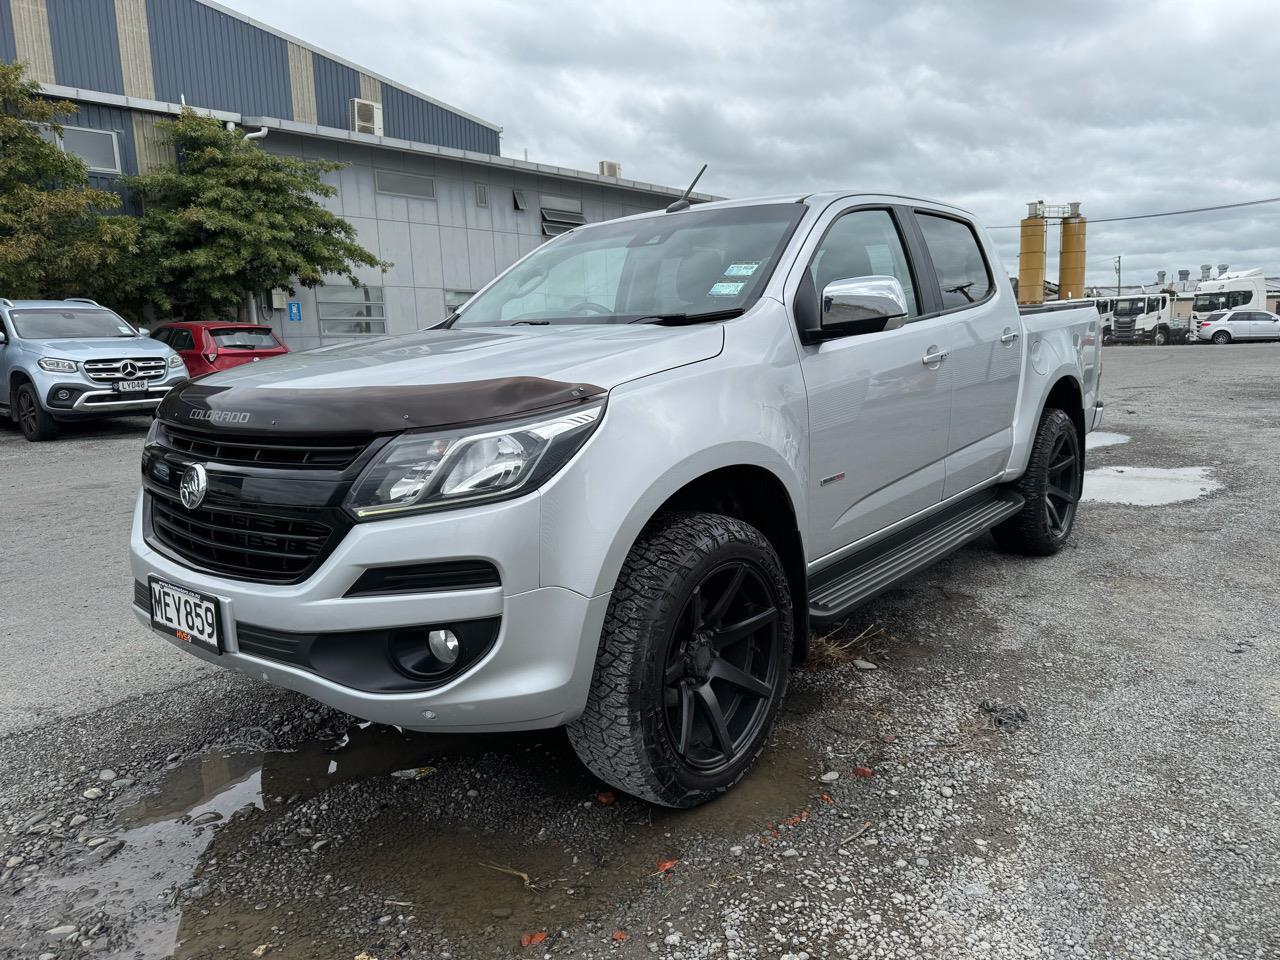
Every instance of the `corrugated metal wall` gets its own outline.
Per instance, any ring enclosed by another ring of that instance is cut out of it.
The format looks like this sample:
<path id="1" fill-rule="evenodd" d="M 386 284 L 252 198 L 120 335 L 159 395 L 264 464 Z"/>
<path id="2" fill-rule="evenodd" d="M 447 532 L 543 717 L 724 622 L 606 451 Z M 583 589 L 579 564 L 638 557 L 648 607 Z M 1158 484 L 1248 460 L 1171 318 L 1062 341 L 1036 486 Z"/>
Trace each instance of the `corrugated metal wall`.
<path id="1" fill-rule="evenodd" d="M 316 101 L 316 121 L 319 125 L 344 129 L 349 129 L 349 99 L 361 97 L 360 76 L 358 72 L 329 58 L 312 54 Z"/>
<path id="2" fill-rule="evenodd" d="M 417 98 L 387 84 L 383 84 L 384 131 L 387 136 L 445 146 L 493 155 L 500 154 L 499 132 L 446 110 L 432 103 Z"/>
<path id="3" fill-rule="evenodd" d="M 56 81 L 63 85 L 119 94 L 124 92 L 114 0 L 46 0 Z"/>
<path id="4" fill-rule="evenodd" d="M 292 119 L 287 40 L 191 0 L 148 0 L 147 7 L 156 98 L 177 103 L 182 95 L 193 105 L 253 115 Z"/>
<path id="5" fill-rule="evenodd" d="M 10 63 L 16 61 L 16 47 L 12 12 L 8 0 L 0 0 L 0 59 Z"/>

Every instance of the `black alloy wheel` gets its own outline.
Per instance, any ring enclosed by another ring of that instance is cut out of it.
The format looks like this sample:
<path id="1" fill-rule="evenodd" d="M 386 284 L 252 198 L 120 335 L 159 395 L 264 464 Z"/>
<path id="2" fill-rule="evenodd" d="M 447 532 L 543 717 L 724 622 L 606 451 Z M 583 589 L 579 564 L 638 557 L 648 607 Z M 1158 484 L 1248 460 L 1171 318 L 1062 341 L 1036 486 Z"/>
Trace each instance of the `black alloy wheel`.
<path id="1" fill-rule="evenodd" d="M 675 753 L 694 770 L 712 775 L 736 763 L 753 743 L 770 710 L 782 664 L 778 606 L 762 570 L 749 560 L 734 560 L 715 568 L 695 586 L 678 619 L 664 669 L 664 712 L 667 733 Z"/>
<path id="2" fill-rule="evenodd" d="M 51 415 L 41 407 L 34 387 L 29 383 L 23 383 L 18 387 L 14 401 L 14 407 L 18 424 L 27 440 L 34 442 L 53 439 L 57 434 L 57 423 Z"/>
<path id="3" fill-rule="evenodd" d="M 1078 448 L 1078 440 L 1074 429 L 1060 433 L 1051 449 L 1047 471 L 1048 482 L 1043 499 L 1046 525 L 1055 538 L 1065 539 L 1072 526 L 1081 488 L 1081 459 Z"/>

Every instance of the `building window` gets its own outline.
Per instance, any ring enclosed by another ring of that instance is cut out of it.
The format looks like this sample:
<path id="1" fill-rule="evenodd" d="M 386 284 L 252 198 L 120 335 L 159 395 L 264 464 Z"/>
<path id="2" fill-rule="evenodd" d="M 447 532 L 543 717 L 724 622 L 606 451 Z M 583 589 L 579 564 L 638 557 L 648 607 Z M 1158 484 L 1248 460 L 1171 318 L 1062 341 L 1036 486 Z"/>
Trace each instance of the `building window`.
<path id="1" fill-rule="evenodd" d="M 432 178 L 415 174 L 380 169 L 375 171 L 375 183 L 377 192 L 387 194 L 422 199 L 435 199 L 434 182 Z"/>
<path id="2" fill-rule="evenodd" d="M 542 195 L 540 199 L 541 203 L 542 235 L 548 237 L 554 237 L 567 232 L 575 227 L 587 223 L 582 211 L 582 201 L 570 198 L 547 195 Z"/>
<path id="3" fill-rule="evenodd" d="M 475 183 L 475 200 L 477 207 L 487 208 L 489 204 L 487 185 L 482 183 Z"/>
<path id="4" fill-rule="evenodd" d="M 84 162 L 90 172 L 97 173 L 118 174 L 122 172 L 117 136 L 115 132 L 78 127 L 64 126 L 60 137 L 47 127 L 41 126 L 39 130 L 42 137 L 66 152 L 78 157 Z"/>
<path id="5" fill-rule="evenodd" d="M 445 300 L 446 316 L 451 315 L 455 312 L 462 306 L 474 295 L 474 291 L 450 290 L 445 290 Z"/>
<path id="6" fill-rule="evenodd" d="M 527 202 L 525 192 L 519 189 L 513 190 L 513 199 L 514 209 L 522 211 L 527 209 Z"/>
<path id="7" fill-rule="evenodd" d="M 357 336 L 384 335 L 386 331 L 385 307 L 382 287 L 339 285 L 325 285 L 317 288 L 316 297 L 321 336 Z"/>

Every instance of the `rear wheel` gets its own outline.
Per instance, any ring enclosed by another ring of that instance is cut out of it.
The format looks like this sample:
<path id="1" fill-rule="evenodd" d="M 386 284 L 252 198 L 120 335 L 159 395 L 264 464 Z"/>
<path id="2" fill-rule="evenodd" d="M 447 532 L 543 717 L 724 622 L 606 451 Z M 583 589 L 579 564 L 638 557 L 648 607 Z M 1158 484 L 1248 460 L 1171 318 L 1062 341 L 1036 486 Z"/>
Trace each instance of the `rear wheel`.
<path id="1" fill-rule="evenodd" d="M 20 428 L 28 441 L 36 442 L 54 439 L 58 432 L 57 422 L 40 404 L 34 387 L 29 383 L 23 383 L 18 388 L 15 399 L 15 415 Z"/>
<path id="2" fill-rule="evenodd" d="M 992 532 L 997 544 L 1006 551 L 1045 557 L 1057 552 L 1070 536 L 1083 483 L 1083 458 L 1075 425 L 1067 413 L 1057 408 L 1049 408 L 1044 412 L 1036 435 L 1027 469 L 1015 486 L 1025 501 L 1021 511 L 994 528 Z"/>
<path id="3" fill-rule="evenodd" d="M 785 692 L 794 641 L 791 596 L 786 576 L 777 554 L 762 533 L 740 520 L 715 514 L 675 513 L 662 516 L 641 535 L 625 562 L 610 603 L 585 713 L 568 727 L 569 738 L 580 759 L 599 778 L 624 791 L 662 805 L 686 808 L 706 802 L 734 785 L 749 771 L 763 748 Z"/>
<path id="4" fill-rule="evenodd" d="M 1216 344 L 1222 345 L 1230 343 L 1232 339 L 1231 334 L 1227 331 L 1223 330 L 1219 330 L 1212 335 L 1212 342 Z"/>

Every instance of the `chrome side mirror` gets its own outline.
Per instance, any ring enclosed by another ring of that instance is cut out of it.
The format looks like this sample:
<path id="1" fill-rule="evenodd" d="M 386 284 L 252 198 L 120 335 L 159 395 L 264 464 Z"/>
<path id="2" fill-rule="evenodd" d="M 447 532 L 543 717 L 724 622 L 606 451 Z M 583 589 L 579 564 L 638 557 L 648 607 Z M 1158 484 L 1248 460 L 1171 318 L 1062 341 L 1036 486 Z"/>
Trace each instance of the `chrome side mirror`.
<path id="1" fill-rule="evenodd" d="M 7 335 L 4 330 L 0 327 L 0 346 L 7 344 Z"/>
<path id="2" fill-rule="evenodd" d="M 907 297 L 900 282 L 895 277 L 875 275 L 836 280 L 828 284 L 822 291 L 820 317 L 822 331 L 837 334 L 852 335 L 886 331 L 899 328 L 905 323 L 908 315 Z"/>

